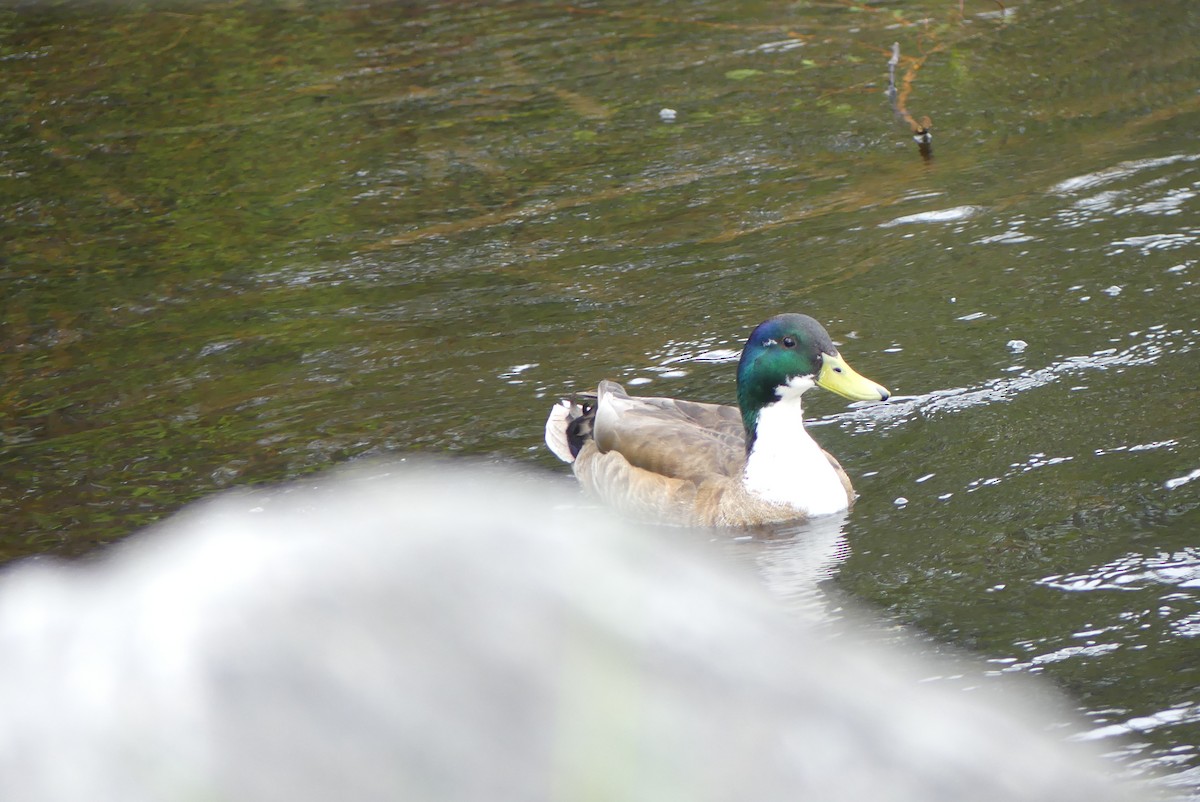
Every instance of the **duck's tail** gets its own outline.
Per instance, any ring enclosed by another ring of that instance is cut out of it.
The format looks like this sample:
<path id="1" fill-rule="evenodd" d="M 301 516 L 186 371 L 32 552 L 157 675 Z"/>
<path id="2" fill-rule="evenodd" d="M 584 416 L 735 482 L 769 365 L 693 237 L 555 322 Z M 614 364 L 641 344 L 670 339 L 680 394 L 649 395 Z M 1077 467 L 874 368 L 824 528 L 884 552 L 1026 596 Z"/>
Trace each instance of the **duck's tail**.
<path id="1" fill-rule="evenodd" d="M 596 407 L 596 394 L 586 393 L 567 399 L 563 399 L 553 406 L 545 426 L 545 444 L 561 460 L 568 463 L 573 463 L 583 445 L 592 438 L 593 425 Z"/>

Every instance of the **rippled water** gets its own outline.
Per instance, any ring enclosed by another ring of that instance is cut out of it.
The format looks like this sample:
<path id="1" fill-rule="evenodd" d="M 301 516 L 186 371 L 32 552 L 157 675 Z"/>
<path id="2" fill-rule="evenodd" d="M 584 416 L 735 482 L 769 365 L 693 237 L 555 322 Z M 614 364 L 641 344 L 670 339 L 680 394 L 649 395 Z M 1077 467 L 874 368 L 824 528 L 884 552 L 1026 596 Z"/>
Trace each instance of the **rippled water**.
<path id="1" fill-rule="evenodd" d="M 613 377 L 640 392 L 731 402 L 737 348 L 755 322 L 784 308 L 822 319 L 853 366 L 897 393 L 890 404 L 848 407 L 830 396 L 811 398 L 814 433 L 848 468 L 863 496 L 843 525 L 724 544 L 785 598 L 806 604 L 823 575 L 843 594 L 987 660 L 994 673 L 1042 673 L 1077 700 L 1090 729 L 1132 771 L 1160 770 L 1183 794 L 1200 794 L 1198 591 L 1200 261 L 1198 7 L 1183 0 L 1148 5 L 1099 0 L 1048 4 L 965 3 L 861 4 L 684 3 L 655 13 L 640 4 L 190 5 L 144 9 L 63 5 L 0 10 L 6 80 L 0 100 L 0 220 L 3 224 L 0 437 L 1 557 L 84 552 L 227 486 L 285 479 L 363 456 L 425 450 L 540 465 L 557 482 L 565 471 L 539 444 L 544 414 L 556 396 Z M 934 159 L 924 161 L 885 96 L 891 43 L 900 42 L 910 112 L 933 117 Z"/>

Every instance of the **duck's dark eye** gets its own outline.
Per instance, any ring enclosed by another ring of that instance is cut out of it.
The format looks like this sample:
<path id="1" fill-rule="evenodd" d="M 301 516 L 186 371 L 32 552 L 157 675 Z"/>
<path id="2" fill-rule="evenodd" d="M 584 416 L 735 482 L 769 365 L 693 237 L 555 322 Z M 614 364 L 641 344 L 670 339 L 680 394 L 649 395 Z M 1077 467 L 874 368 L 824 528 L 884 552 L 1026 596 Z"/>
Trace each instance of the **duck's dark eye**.
<path id="1" fill-rule="evenodd" d="M 796 344 L 796 340 L 792 337 L 786 335 L 782 340 L 782 344 L 787 348 L 794 348 Z"/>

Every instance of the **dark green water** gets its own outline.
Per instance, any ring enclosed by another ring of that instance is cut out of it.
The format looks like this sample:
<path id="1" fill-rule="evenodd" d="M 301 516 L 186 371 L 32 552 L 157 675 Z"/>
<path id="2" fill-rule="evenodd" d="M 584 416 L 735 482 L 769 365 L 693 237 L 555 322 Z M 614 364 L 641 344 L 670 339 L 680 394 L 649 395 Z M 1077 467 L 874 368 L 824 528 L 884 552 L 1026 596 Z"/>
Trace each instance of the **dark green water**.
<path id="1" fill-rule="evenodd" d="M 991 660 L 997 673 L 1043 673 L 1067 692 L 1130 771 L 1158 771 L 1185 794 L 1200 795 L 1200 358 L 1200 5 L 1106 1 L 998 3 L 895 3 L 315 4 L 34 5 L 0 9 L 0 294 L 0 558 L 88 551 L 225 487 L 291 478 L 362 456 L 417 451 L 478 455 L 565 471 L 539 444 L 546 410 L 557 395 L 614 377 L 639 392 L 732 402 L 734 352 L 755 322 L 784 309 L 823 319 L 853 366 L 898 394 L 889 405 L 850 410 L 828 395 L 810 401 L 817 437 L 846 464 L 863 496 L 842 530 L 851 552 L 836 576 L 841 589 L 878 610 Z M 906 108 L 934 119 L 934 160 L 924 161 L 884 95 L 893 41 L 913 78 Z M 774 548 L 758 555 L 771 577 Z"/>

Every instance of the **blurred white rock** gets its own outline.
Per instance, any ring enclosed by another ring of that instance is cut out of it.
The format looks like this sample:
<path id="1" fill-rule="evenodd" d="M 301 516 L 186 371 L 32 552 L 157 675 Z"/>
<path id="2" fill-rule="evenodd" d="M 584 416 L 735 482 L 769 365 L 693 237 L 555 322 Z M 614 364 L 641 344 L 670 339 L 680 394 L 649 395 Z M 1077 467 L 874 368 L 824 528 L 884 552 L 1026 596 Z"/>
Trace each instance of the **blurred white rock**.
<path id="1" fill-rule="evenodd" d="M 397 466 L 371 466 L 269 490 L 229 494 L 194 507 L 88 562 L 28 561 L 0 574 L 0 799 L 41 802 L 412 800 L 516 802 L 530 800 L 770 800 L 875 801 L 1113 800 L 1113 786 L 1091 761 L 1047 732 L 1049 714 L 1009 692 L 1001 701 L 918 679 L 936 670 L 899 649 L 859 642 L 845 629 L 835 637 L 788 614 L 745 572 L 716 556 L 704 539 L 644 531 L 605 516 L 544 476 L 421 461 Z"/>

